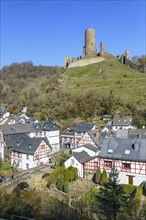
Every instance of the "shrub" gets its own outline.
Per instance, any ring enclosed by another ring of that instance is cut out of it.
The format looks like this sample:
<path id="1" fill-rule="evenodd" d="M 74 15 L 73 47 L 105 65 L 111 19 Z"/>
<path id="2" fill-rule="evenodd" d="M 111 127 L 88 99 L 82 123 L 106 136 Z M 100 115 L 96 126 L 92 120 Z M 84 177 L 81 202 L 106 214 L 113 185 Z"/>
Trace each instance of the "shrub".
<path id="1" fill-rule="evenodd" d="M 128 194 L 128 196 L 132 194 L 137 187 L 137 186 L 126 184 L 121 184 L 121 186 L 122 186 L 124 191 L 127 196 Z"/>
<path id="2" fill-rule="evenodd" d="M 100 185 L 102 185 L 106 182 L 108 181 L 107 173 L 106 170 L 103 170 L 100 180 Z"/>
<path id="3" fill-rule="evenodd" d="M 146 196 L 146 181 L 143 186 L 143 195 Z"/>
<path id="4" fill-rule="evenodd" d="M 100 182 L 101 176 L 101 171 L 99 167 L 94 176 L 94 182 L 97 184 L 101 183 Z"/>
<path id="5" fill-rule="evenodd" d="M 64 180 L 63 175 L 60 175 L 57 180 L 57 181 L 56 185 L 59 190 L 63 191 Z"/>
<path id="6" fill-rule="evenodd" d="M 78 169 L 74 167 L 71 166 L 68 168 L 69 172 L 69 182 L 76 180 L 78 177 Z"/>
<path id="7" fill-rule="evenodd" d="M 43 173 L 42 179 L 43 179 L 49 176 L 50 174 L 49 173 L 45 173 L 44 175 Z"/>
<path id="8" fill-rule="evenodd" d="M 63 192 L 68 193 L 69 187 L 69 186 L 68 182 L 64 182 L 63 188 Z"/>
<path id="9" fill-rule="evenodd" d="M 139 200 L 140 201 L 142 197 L 143 193 L 143 188 L 140 186 L 138 186 L 134 191 L 132 195 L 134 199 L 138 201 Z"/>

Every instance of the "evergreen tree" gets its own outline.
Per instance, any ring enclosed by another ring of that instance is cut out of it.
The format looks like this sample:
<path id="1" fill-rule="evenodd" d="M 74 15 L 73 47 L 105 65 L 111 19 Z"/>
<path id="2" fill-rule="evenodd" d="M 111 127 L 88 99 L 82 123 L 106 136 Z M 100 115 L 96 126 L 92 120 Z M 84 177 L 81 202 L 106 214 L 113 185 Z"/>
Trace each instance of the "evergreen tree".
<path id="1" fill-rule="evenodd" d="M 99 167 L 94 176 L 94 182 L 97 184 L 101 183 L 100 182 L 101 176 L 101 171 Z"/>
<path id="2" fill-rule="evenodd" d="M 102 185 L 109 180 L 108 179 L 108 178 L 106 170 L 103 170 L 100 180 L 100 185 Z"/>
<path id="3" fill-rule="evenodd" d="M 118 212 L 123 211 L 127 203 L 127 198 L 124 194 L 124 191 L 121 185 L 119 185 L 118 180 L 118 174 L 113 167 L 109 176 L 109 180 L 108 181 L 104 183 L 102 188 L 100 188 L 100 192 L 97 194 L 98 204 L 98 210 L 100 214 L 104 216 L 109 220 L 116 220 Z"/>

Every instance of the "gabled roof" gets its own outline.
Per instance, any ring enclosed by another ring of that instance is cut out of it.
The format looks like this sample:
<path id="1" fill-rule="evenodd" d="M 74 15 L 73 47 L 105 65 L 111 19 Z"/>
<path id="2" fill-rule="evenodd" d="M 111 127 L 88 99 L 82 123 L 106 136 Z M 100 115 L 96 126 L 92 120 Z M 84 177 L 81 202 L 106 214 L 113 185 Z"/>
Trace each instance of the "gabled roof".
<path id="1" fill-rule="evenodd" d="M 7 147 L 11 147 L 12 149 L 12 151 L 14 151 L 27 154 L 32 154 L 32 156 L 37 149 L 43 140 L 44 141 L 45 141 L 47 145 L 51 148 L 50 144 L 47 138 L 46 137 L 44 138 L 32 138 L 25 134 L 21 134 L 21 135 L 16 134 L 14 135 L 4 135 L 4 139 L 6 144 L 7 144 Z"/>
<path id="2" fill-rule="evenodd" d="M 34 123 L 34 129 L 37 131 L 55 131 L 59 130 L 59 126 L 55 123 L 50 121 L 39 121 L 41 122 Z"/>
<path id="3" fill-rule="evenodd" d="M 7 134 L 15 134 L 26 133 L 30 133 L 35 132 L 35 130 L 32 123 L 25 123 L 23 124 L 16 124 L 6 125 L 2 125 L 2 131 L 4 135 Z"/>
<path id="4" fill-rule="evenodd" d="M 100 150 L 98 148 L 90 144 L 85 144 L 83 145 L 78 147 L 72 150 L 74 153 L 74 150 L 78 149 L 82 147 L 84 147 L 95 152 L 98 152 Z"/>
<path id="5" fill-rule="evenodd" d="M 100 150 L 100 147 L 103 140 L 103 136 L 99 133 L 98 139 L 96 136 L 96 131 L 94 130 L 92 131 L 87 131 L 87 132 L 91 138 L 92 140 L 96 145 Z"/>
<path id="6" fill-rule="evenodd" d="M 82 131 L 84 133 L 88 131 L 93 129 L 95 125 L 96 124 L 78 124 L 80 125 L 75 125 L 71 127 L 70 126 L 70 130 L 81 133 Z"/>
<path id="7" fill-rule="evenodd" d="M 127 126 L 132 125 L 132 122 L 131 124 L 132 120 L 130 116 L 115 116 L 113 119 L 113 126 Z"/>
<path id="8" fill-rule="evenodd" d="M 104 158 L 111 159 L 115 159 L 129 161 L 133 161 L 146 162 L 146 138 L 141 139 L 139 138 L 119 138 L 109 137 L 111 138 L 106 138 L 103 142 L 102 147 L 100 152 L 99 157 Z"/>
<path id="9" fill-rule="evenodd" d="M 73 156 L 81 163 L 87 162 L 88 161 L 92 159 L 93 157 L 90 156 L 87 152 L 83 151 L 78 153 L 73 153 L 73 155 L 71 156 Z"/>

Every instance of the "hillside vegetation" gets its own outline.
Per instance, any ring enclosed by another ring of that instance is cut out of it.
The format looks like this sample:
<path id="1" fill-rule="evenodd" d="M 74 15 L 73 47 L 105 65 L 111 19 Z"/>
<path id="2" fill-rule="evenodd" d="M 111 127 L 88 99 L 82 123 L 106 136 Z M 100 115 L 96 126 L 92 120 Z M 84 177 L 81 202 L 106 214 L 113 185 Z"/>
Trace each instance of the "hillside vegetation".
<path id="1" fill-rule="evenodd" d="M 35 66 L 31 63 L 27 62 L 22 64 L 13 64 L 1 70 L 1 75 L 0 92 L 2 103 L 6 105 L 11 112 L 19 112 L 23 106 L 27 106 L 30 113 L 42 120 L 43 119 L 47 118 L 50 120 L 54 120 L 60 123 L 67 122 L 68 124 L 79 120 L 94 122 L 99 122 L 99 119 L 102 114 L 111 114 L 132 115 L 136 124 L 139 126 L 145 125 L 146 121 L 146 74 L 138 72 L 121 64 L 117 59 L 111 58 L 102 62 L 81 67 L 66 69 L 62 67 L 51 67 Z"/>

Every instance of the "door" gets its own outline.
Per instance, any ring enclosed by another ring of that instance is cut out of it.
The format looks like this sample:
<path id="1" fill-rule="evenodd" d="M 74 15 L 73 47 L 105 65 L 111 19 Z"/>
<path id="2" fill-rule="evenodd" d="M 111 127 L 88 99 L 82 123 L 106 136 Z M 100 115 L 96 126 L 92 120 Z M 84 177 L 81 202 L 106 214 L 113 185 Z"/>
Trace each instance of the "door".
<path id="1" fill-rule="evenodd" d="M 133 176 L 128 176 L 128 184 L 133 185 Z"/>

